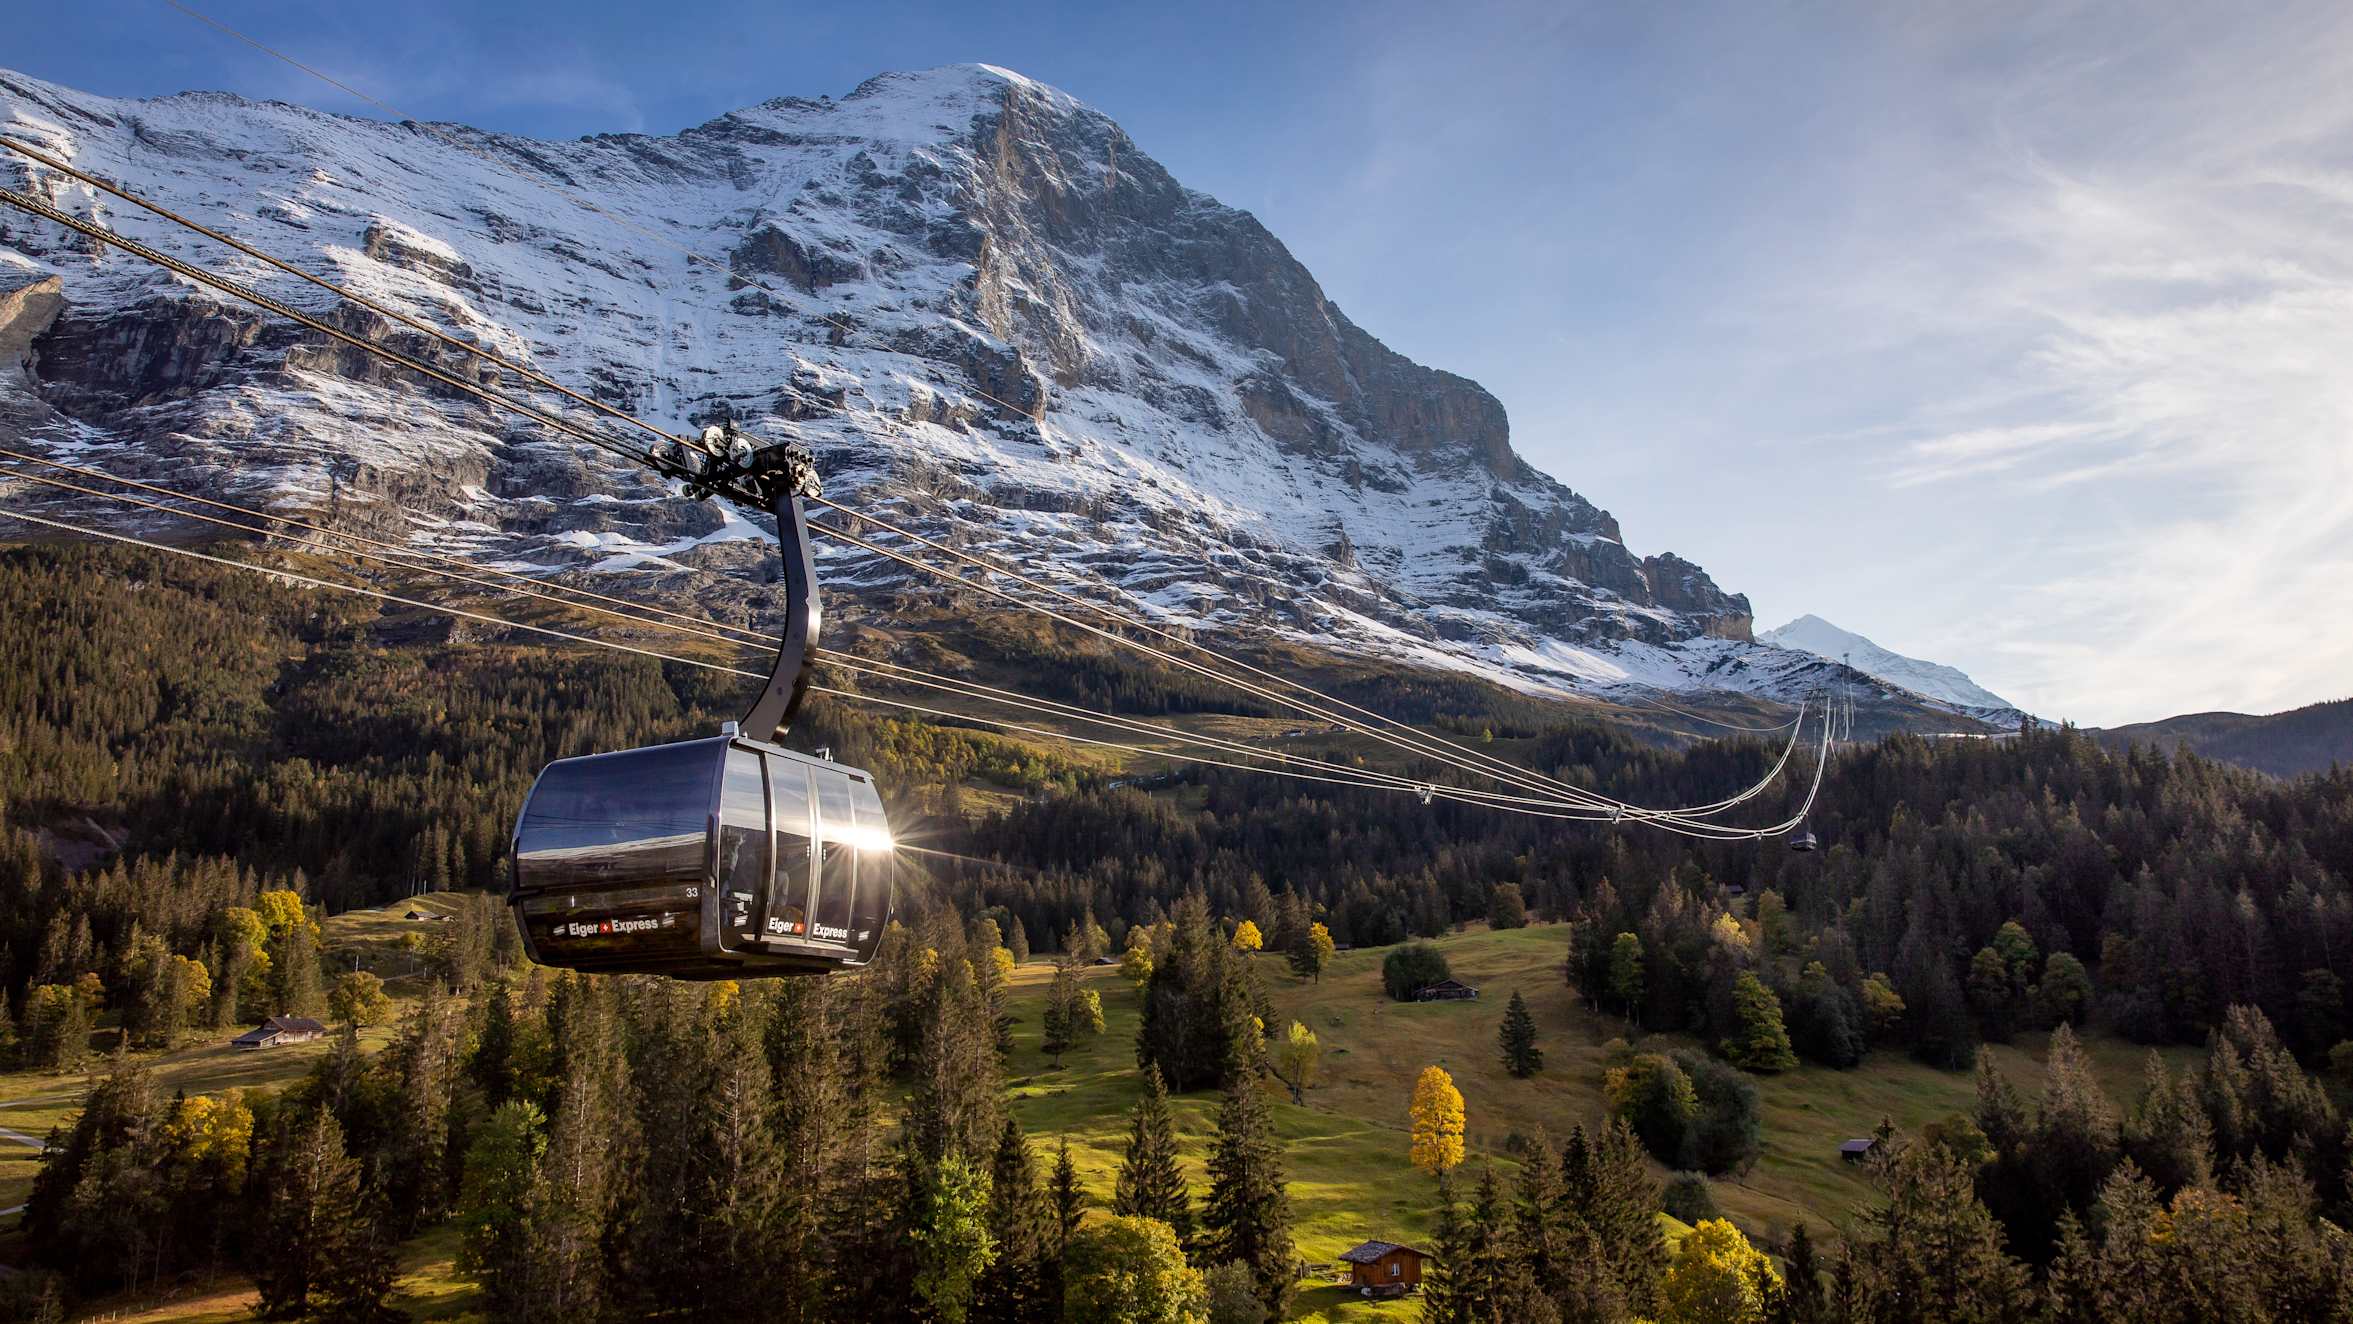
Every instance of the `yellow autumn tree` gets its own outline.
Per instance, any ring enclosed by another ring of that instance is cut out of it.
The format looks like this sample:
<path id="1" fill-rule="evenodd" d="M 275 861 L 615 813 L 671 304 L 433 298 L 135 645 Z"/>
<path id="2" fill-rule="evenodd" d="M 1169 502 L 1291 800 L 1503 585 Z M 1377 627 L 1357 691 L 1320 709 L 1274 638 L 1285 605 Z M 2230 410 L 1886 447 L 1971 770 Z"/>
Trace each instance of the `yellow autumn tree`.
<path id="1" fill-rule="evenodd" d="M 1252 920 L 1245 919 L 1239 923 L 1233 936 L 1233 945 L 1239 950 L 1246 952 L 1256 952 L 1263 948 L 1263 938 L 1261 932 Z"/>
<path id="2" fill-rule="evenodd" d="M 1412 1129 L 1410 1157 L 1414 1165 L 1434 1176 L 1459 1165 L 1464 1159 L 1465 1112 L 1463 1097 L 1444 1068 L 1432 1064 L 1424 1069 L 1417 1080 L 1410 1107 Z"/>
<path id="3" fill-rule="evenodd" d="M 1761 1324 L 1764 1319 L 1763 1281 L 1780 1282 L 1770 1257 L 1755 1249 L 1737 1228 L 1723 1219 L 1700 1221 L 1684 1239 L 1662 1283 L 1665 1307 L 1660 1324 Z"/>

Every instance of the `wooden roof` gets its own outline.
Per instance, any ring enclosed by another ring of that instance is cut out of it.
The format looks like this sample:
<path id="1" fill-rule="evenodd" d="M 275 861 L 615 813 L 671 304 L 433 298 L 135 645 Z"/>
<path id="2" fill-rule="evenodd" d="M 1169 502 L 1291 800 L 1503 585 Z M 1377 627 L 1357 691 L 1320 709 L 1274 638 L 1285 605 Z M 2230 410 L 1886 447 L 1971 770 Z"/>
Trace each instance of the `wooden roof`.
<path id="1" fill-rule="evenodd" d="M 1379 1240 L 1369 1240 L 1339 1255 L 1341 1261 L 1362 1264 L 1373 1264 L 1393 1253 L 1401 1251 L 1423 1258 L 1432 1258 L 1428 1253 L 1406 1245 Z"/>

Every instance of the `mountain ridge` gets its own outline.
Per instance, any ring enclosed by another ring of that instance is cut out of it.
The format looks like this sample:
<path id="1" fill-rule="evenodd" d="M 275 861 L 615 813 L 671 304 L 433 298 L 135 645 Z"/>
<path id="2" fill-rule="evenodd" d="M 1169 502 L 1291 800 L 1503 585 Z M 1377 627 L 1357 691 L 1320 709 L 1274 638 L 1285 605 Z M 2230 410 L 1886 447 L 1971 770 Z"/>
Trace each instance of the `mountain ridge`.
<path id="1" fill-rule="evenodd" d="M 1982 687 L 1958 668 L 1901 654 L 1810 613 L 1756 636 L 1760 641 L 1846 662 L 1859 672 L 1900 687 L 1953 710 L 1996 726 L 2013 726 L 2026 715 L 2014 703 Z"/>
<path id="2" fill-rule="evenodd" d="M 428 129 L 204 93 L 120 102 L 0 72 L 6 129 L 416 316 L 440 322 L 672 429 L 728 418 L 809 442 L 834 488 L 931 535 L 1018 560 L 1076 591 L 1107 592 L 1156 621 L 1228 635 L 1258 632 L 1477 674 L 1538 693 L 1730 692 L 1789 701 L 1828 680 L 1819 658 L 1755 643 L 1748 603 L 1672 552 L 1636 557 L 1609 512 L 1519 458 L 1502 404 L 1469 379 L 1411 362 L 1353 323 L 1257 219 L 1177 182 L 1107 117 L 1044 85 L 986 65 L 869 78 L 844 99 L 775 98 L 670 136 L 600 135 L 558 144 L 450 127 L 445 135 L 498 160 L 495 170 Z M 0 424 L 22 439 L 213 495 L 320 513 L 381 536 L 552 573 L 599 574 L 757 612 L 757 601 L 702 574 L 736 574 L 763 557 L 758 526 L 488 416 L 460 397 L 394 380 L 365 358 L 190 292 L 139 264 L 12 219 L 0 231 L 0 270 L 60 280 L 58 304 L 36 328 L 37 298 L 0 335 L 31 345 L 27 375 L 0 387 Z M 55 204 L 184 253 L 184 237 L 79 185 L 17 163 L 16 175 Z M 854 596 L 907 583 L 868 557 L 829 548 L 829 576 Z M 237 278 L 314 311 L 330 305 L 290 279 L 205 252 Z M 540 171 L 594 196 L 601 213 L 559 206 L 516 176 Z M 444 370 L 483 375 L 471 358 L 398 334 L 387 338 Z M 331 313 L 374 335 L 396 330 L 346 307 Z"/>

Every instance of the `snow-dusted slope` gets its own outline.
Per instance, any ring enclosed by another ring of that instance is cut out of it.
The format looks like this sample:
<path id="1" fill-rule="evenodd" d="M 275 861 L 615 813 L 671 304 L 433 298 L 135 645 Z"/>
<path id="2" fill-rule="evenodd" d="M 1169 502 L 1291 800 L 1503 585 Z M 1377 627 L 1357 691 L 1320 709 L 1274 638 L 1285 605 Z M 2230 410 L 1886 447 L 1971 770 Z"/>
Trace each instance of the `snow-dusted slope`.
<path id="1" fill-rule="evenodd" d="M 1810 613 L 1758 636 L 1760 642 L 1844 661 L 1858 671 L 1973 716 L 2003 724 L 2014 723 L 2020 710 L 2007 700 L 1983 688 L 1957 668 L 1896 653 Z"/>
<path id="2" fill-rule="evenodd" d="M 355 119 L 210 93 L 115 101 L 0 72 L 0 129 L 676 430 L 731 415 L 758 433 L 799 435 L 816 449 L 832 493 L 1169 620 L 1227 634 L 1270 631 L 1327 647 L 1472 670 L 1527 688 L 1725 690 L 1784 697 L 1817 687 L 1827 669 L 1813 656 L 1753 644 L 1748 604 L 1673 555 L 1635 557 L 1610 515 L 1516 456 L 1502 406 L 1473 382 L 1406 361 L 1357 328 L 1253 217 L 1179 185 L 1105 117 L 1053 89 L 987 65 L 878 76 L 841 100 L 774 100 L 670 137 L 604 135 L 564 143 Z M 0 363 L 0 434 L 188 488 L 293 509 L 448 550 L 660 591 L 714 593 L 760 554 L 754 525 L 674 498 L 646 475 L 244 309 L 34 219 L 0 214 L 0 347 L 27 346 Z M 314 311 L 336 307 L 323 293 L 10 156 L 0 178 Z M 897 568 L 832 550 L 827 579 L 852 597 L 906 586 Z M 488 376 L 475 362 L 406 333 L 388 338 L 454 372 Z M 376 335 L 389 329 L 346 307 L 331 315 Z M 77 517 L 137 522 L 93 504 Z M 584 208 L 532 181 L 595 200 Z"/>

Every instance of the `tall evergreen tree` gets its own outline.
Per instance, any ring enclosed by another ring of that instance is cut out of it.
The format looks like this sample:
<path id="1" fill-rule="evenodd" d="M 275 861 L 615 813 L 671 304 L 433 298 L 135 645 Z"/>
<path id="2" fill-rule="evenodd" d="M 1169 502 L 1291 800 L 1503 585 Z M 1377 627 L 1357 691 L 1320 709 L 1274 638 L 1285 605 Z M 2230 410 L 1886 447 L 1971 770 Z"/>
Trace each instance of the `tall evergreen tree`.
<path id="1" fill-rule="evenodd" d="M 991 1167 L 988 1227 L 997 1256 L 978 1284 L 972 1318 L 985 1324 L 1041 1324 L 1059 1314 L 1054 1274 L 1053 1215 L 1038 1181 L 1035 1162 L 1018 1119 L 1006 1117 Z"/>
<path id="2" fill-rule="evenodd" d="M 491 981 L 474 1047 L 467 1060 L 467 1077 L 481 1092 L 488 1107 L 494 1110 L 514 1095 L 517 1087 L 516 1030 L 512 994 L 507 979 Z"/>
<path id="3" fill-rule="evenodd" d="M 1499 1031 L 1500 1048 L 1507 1071 L 1515 1077 L 1525 1079 L 1541 1069 L 1543 1054 L 1537 1043 L 1537 1032 L 1535 1022 L 1519 990 L 1514 989 Z"/>
<path id="4" fill-rule="evenodd" d="M 1564 1191 L 1589 1191 L 1585 1217 L 1596 1245 L 1610 1267 L 1617 1293 L 1631 1312 L 1645 1316 L 1656 1315 L 1668 1254 L 1657 1217 L 1661 1192 L 1639 1140 L 1621 1119 L 1608 1121 L 1590 1152 L 1590 1178 L 1579 1182 L 1564 1159 Z"/>
<path id="5" fill-rule="evenodd" d="M 1888 1168 L 1888 1203 L 1869 1218 L 1867 1234 L 1857 1256 L 1858 1292 L 1873 1324 L 2008 1324 L 2027 1309 L 2028 1270 L 2004 1251 L 2001 1226 L 1975 1196 L 1973 1167 L 1941 1146 L 1921 1144 L 1907 1147 Z"/>
<path id="6" fill-rule="evenodd" d="M 1151 1218 L 1169 1225 L 1183 1246 L 1192 1247 L 1195 1229 L 1189 1193 L 1179 1160 L 1168 1094 L 1156 1068 L 1145 1067 L 1146 1091 L 1132 1115 L 1129 1141 L 1116 1178 L 1112 1212 L 1118 1215 Z"/>
<path id="7" fill-rule="evenodd" d="M 1286 1309 L 1295 1284 L 1293 1240 L 1281 1148 L 1265 1098 L 1255 1082 L 1242 1081 L 1228 1091 L 1219 1113 L 1209 1166 L 1211 1184 L 1201 1220 L 1202 1259 L 1208 1263 L 1240 1262 L 1249 1267 L 1258 1285 L 1260 1300 L 1278 1317 Z"/>
<path id="8" fill-rule="evenodd" d="M 1053 1243 L 1056 1260 L 1060 1260 L 1067 1252 L 1070 1241 L 1080 1225 L 1087 1203 L 1065 1136 L 1058 1139 L 1057 1156 L 1049 1187 L 1049 1197 L 1053 1212 Z"/>
<path id="9" fill-rule="evenodd" d="M 1824 1296 L 1821 1267 L 1808 1226 L 1801 1219 L 1792 1230 L 1785 1259 L 1784 1289 L 1770 1324 L 1826 1324 L 1828 1307 Z"/>
<path id="10" fill-rule="evenodd" d="M 700 1037 L 707 1068 L 696 1075 L 706 1082 L 700 1123 L 691 1146 L 695 1156 L 685 1240 L 696 1248 L 698 1314 L 716 1321 L 772 1316 L 783 1282 L 782 1256 L 774 1254 L 787 1201 L 784 1158 L 777 1146 L 770 1075 L 759 1024 L 740 1001 L 734 1009 L 706 1019 Z"/>
<path id="11" fill-rule="evenodd" d="M 260 1230 L 251 1245 L 253 1271 L 265 1318 L 309 1318 L 358 1324 L 393 1317 L 384 1303 L 394 1277 L 392 1248 L 362 1191 L 361 1165 L 344 1152 L 342 1129 L 325 1109 L 311 1109 L 303 1116 L 289 1117 L 272 1147 L 261 1180 L 264 1204 Z"/>
<path id="12" fill-rule="evenodd" d="M 1211 920 L 1206 897 L 1195 891 L 1179 902 L 1167 958 L 1156 961 L 1144 993 L 1144 1006 L 1137 1039 L 1137 1065 L 1157 1067 L 1173 1092 L 1233 1084 L 1253 1064 L 1254 1027 L 1249 964 L 1223 940 Z"/>

